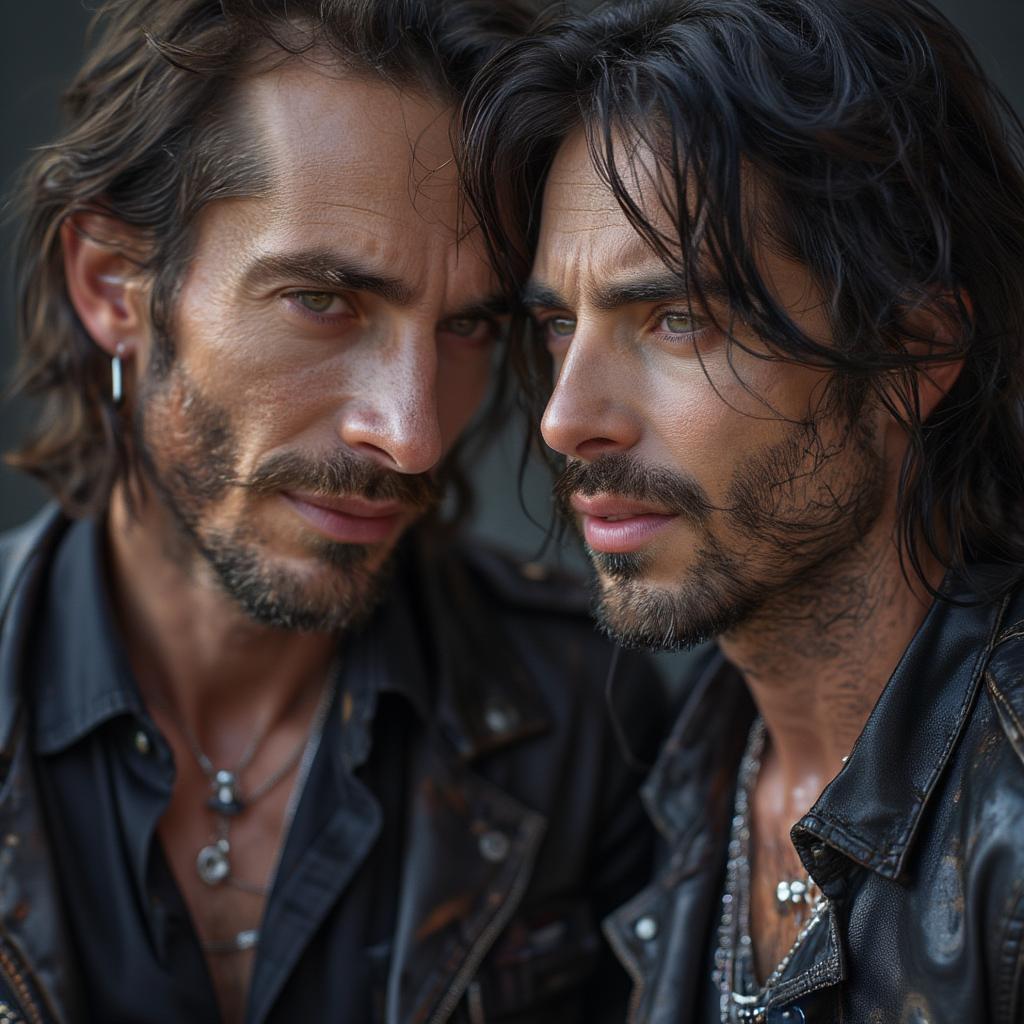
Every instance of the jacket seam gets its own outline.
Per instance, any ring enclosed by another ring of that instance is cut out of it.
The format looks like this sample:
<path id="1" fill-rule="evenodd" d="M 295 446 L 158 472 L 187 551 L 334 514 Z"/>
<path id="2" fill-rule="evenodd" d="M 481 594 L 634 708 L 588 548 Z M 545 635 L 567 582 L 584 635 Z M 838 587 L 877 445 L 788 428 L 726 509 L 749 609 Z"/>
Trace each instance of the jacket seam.
<path id="1" fill-rule="evenodd" d="M 1012 705 L 1001 691 L 994 677 L 991 672 L 986 672 L 987 687 L 992 697 L 997 703 L 1002 711 L 1010 718 L 1020 734 L 1024 738 L 1024 724 Z"/>
<path id="2" fill-rule="evenodd" d="M 1024 967 L 1024 945 L 1021 940 L 1024 935 L 1024 889 L 1019 889 L 1016 899 L 1007 912 L 1001 938 L 996 983 L 996 1020 L 1009 1023 L 1017 1020 L 1018 998 Z"/>

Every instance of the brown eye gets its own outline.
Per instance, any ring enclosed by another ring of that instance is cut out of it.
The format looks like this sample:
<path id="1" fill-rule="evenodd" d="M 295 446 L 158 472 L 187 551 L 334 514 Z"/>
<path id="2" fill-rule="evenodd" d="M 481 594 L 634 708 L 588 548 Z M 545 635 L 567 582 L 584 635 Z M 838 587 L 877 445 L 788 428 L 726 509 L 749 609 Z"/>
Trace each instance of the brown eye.
<path id="1" fill-rule="evenodd" d="M 462 341 L 481 344 L 491 340 L 496 334 L 494 322 L 484 317 L 452 317 L 440 323 L 438 329 L 440 333 L 451 335 Z"/>
<path id="2" fill-rule="evenodd" d="M 481 325 L 482 321 L 476 318 L 454 318 L 444 322 L 441 327 L 447 332 L 458 335 L 462 337 L 471 337 L 478 330 Z"/>

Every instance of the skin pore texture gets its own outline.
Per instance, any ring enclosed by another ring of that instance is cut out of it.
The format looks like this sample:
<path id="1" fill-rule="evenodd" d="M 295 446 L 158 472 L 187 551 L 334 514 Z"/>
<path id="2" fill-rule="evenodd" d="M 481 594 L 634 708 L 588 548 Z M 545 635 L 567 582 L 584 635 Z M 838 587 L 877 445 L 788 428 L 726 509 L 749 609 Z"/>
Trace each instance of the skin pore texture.
<path id="1" fill-rule="evenodd" d="M 114 603 L 133 668 L 154 719 L 172 746 L 177 771 L 172 801 L 159 826 L 160 840 L 202 940 L 221 940 L 260 923 L 264 898 L 226 886 L 209 889 L 196 877 L 195 854 L 211 840 L 215 818 L 205 807 L 210 789 L 176 723 L 186 722 L 215 766 L 234 767 L 254 734 L 271 727 L 241 782 L 252 789 L 279 768 L 307 734 L 342 630 L 366 616 L 378 598 L 397 540 L 439 497 L 433 470 L 474 414 L 488 387 L 497 326 L 490 312 L 496 284 L 475 238 L 460 238 L 449 109 L 438 101 L 365 77 L 334 73 L 327 61 L 295 60 L 242 82 L 237 99 L 247 130 L 262 141 L 272 186 L 258 198 L 215 201 L 200 216 L 196 246 L 181 284 L 170 340 L 157 337 L 149 321 L 149 283 L 132 278 L 116 249 L 91 243 L 84 231 L 64 230 L 65 254 L 71 298 L 94 339 L 112 354 L 120 347 L 126 358 L 126 415 L 132 418 L 143 464 L 142 500 L 131 515 L 122 488 L 114 493 L 107 529 Z M 281 844 L 294 771 L 232 824 L 233 872 L 246 883 L 268 884 Z M 244 1014 L 254 952 L 206 957 L 225 1021 L 240 1021 Z M 165 369 L 153 357 L 166 340 L 173 342 L 173 360 Z"/>
<path id="2" fill-rule="evenodd" d="M 752 803 L 753 890 L 751 927 L 759 973 L 763 979 L 788 950 L 803 919 L 776 910 L 775 883 L 805 874 L 788 833 L 838 770 L 931 602 L 903 578 L 895 538 L 897 476 L 907 441 L 876 401 L 864 396 L 851 416 L 848 402 L 836 401 L 824 371 L 771 358 L 765 345 L 739 322 L 730 326 L 738 345 L 727 341 L 728 308 L 714 304 L 690 310 L 682 288 L 630 224 L 594 168 L 581 130 L 561 147 L 547 181 L 538 251 L 527 293 L 528 304 L 553 357 L 557 379 L 541 425 L 546 442 L 568 460 L 555 497 L 578 526 L 595 566 L 599 617 L 606 630 L 627 643 L 658 649 L 679 648 L 715 636 L 728 659 L 741 671 L 766 724 L 768 740 Z M 817 340 L 831 337 L 823 297 L 803 266 L 764 247 L 758 253 L 762 275 L 792 319 Z M 670 220 L 637 175 L 637 198 L 655 224 L 671 232 Z M 926 413 L 953 381 L 939 371 L 921 392 Z M 930 566 L 932 583 L 941 581 L 941 568 Z"/>

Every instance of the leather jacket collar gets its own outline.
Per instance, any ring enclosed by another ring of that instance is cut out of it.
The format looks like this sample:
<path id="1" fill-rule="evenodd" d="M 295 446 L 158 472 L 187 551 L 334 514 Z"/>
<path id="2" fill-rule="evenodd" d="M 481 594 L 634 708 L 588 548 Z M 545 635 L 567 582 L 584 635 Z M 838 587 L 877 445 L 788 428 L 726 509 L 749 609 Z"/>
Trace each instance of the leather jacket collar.
<path id="1" fill-rule="evenodd" d="M 792 838 L 810 875 L 833 900 L 814 961 L 793 969 L 773 993 L 761 1021 L 790 1020 L 902 1019 L 914 998 L 933 1008 L 928 1020 L 981 1021 L 986 1000 L 992 1008 L 1015 1006 L 1012 966 L 1020 955 L 1018 931 L 1024 919 L 1018 890 L 1006 892 L 994 885 L 984 901 L 976 891 L 978 872 L 996 878 L 988 857 L 1012 858 L 999 871 L 1020 880 L 1009 835 L 993 828 L 967 852 L 960 844 L 964 835 L 975 835 L 986 807 L 1000 807 L 1000 820 L 1012 835 L 1012 816 L 1021 814 L 1020 762 L 1024 754 L 1024 626 L 1011 625 L 1024 617 L 1024 593 L 978 604 L 961 584 L 947 581 L 952 602 L 936 602 L 894 671 L 845 766 L 793 829 Z M 646 1024 L 692 1019 L 708 995 L 709 936 L 714 935 L 736 775 L 754 709 L 741 677 L 715 648 L 708 652 L 683 711 L 644 789 L 645 804 L 667 843 L 665 860 L 653 883 L 606 921 L 608 938 L 635 981 L 632 1020 Z M 965 927 L 963 897 L 951 906 L 948 918 L 936 918 L 935 885 L 953 892 L 973 892 L 972 923 Z M 955 977 L 929 963 L 955 954 L 969 964 Z M 987 916 L 1007 933 L 992 929 L 992 951 L 966 945 L 986 933 Z M 982 967 L 987 957 L 1003 967 L 1004 980 L 995 986 Z M 878 907 L 886 908 L 886 942 L 878 931 Z M 984 1020 L 1010 1020 L 1013 1009 Z M 864 935 L 870 935 L 867 953 L 857 945 Z M 800 1016 L 783 1012 L 797 1000 Z M 856 979 L 848 965 L 859 956 Z"/>

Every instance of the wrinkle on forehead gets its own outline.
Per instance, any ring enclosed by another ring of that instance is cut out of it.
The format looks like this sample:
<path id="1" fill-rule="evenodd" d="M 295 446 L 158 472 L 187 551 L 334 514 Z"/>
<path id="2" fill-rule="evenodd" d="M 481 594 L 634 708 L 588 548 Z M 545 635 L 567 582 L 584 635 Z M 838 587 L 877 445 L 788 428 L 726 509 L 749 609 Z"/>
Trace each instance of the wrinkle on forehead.
<path id="1" fill-rule="evenodd" d="M 605 276 L 628 267 L 650 264 L 654 251 L 628 220 L 610 188 L 594 165 L 584 131 L 580 129 L 565 141 L 555 157 L 545 187 L 541 226 L 535 274 L 564 281 L 570 276 L 579 281 L 581 272 L 588 277 Z M 648 164 L 634 146 L 629 154 L 620 148 L 621 173 L 634 184 L 632 189 L 642 206 L 653 190 L 649 181 L 646 187 L 640 181 Z"/>

